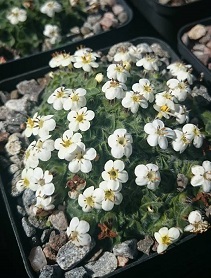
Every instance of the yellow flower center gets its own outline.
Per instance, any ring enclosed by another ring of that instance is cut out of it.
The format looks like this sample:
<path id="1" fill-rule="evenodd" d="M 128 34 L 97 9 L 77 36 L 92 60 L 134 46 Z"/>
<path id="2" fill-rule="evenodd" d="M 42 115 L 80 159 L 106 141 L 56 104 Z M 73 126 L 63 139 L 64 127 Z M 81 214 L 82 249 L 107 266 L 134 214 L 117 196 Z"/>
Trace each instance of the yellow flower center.
<path id="1" fill-rule="evenodd" d="M 42 129 L 44 122 L 44 120 L 40 119 L 42 120 L 39 120 L 39 125 L 38 123 L 40 129 L 41 127 Z"/>
<path id="2" fill-rule="evenodd" d="M 185 144 L 189 144 L 190 142 L 189 141 L 185 136 L 184 134 L 181 138 L 181 141 Z"/>
<path id="3" fill-rule="evenodd" d="M 93 207 L 94 207 L 94 201 L 92 196 L 90 196 L 86 198 L 85 201 L 86 202 L 88 206 Z"/>
<path id="4" fill-rule="evenodd" d="M 105 191 L 105 198 L 106 200 L 110 200 L 110 201 L 114 202 L 115 198 L 114 192 L 112 190 L 109 190 Z"/>
<path id="5" fill-rule="evenodd" d="M 57 91 L 56 96 L 58 98 L 63 98 L 65 94 L 64 95 L 64 90 L 62 89 L 59 91 Z"/>
<path id="6" fill-rule="evenodd" d="M 76 94 L 74 94 L 71 98 L 72 101 L 78 102 L 79 100 L 79 96 Z"/>
<path id="7" fill-rule="evenodd" d="M 151 181 L 155 181 L 156 179 L 156 175 L 154 171 L 149 171 L 147 175 L 148 179 Z"/>
<path id="8" fill-rule="evenodd" d="M 77 114 L 76 119 L 76 121 L 81 122 L 85 121 L 84 120 L 84 114 Z"/>
<path id="9" fill-rule="evenodd" d="M 169 236 L 167 235 L 165 236 L 163 236 L 162 239 L 162 244 L 168 245 L 171 244 L 172 241 L 171 240 Z"/>
<path id="10" fill-rule="evenodd" d="M 110 177 L 110 179 L 115 180 L 117 179 L 118 175 L 118 170 L 117 170 L 112 167 L 112 168 L 108 173 Z"/>
<path id="11" fill-rule="evenodd" d="M 27 178 L 24 178 L 23 181 L 23 183 L 25 187 L 29 187 L 30 182 L 29 181 Z"/>
<path id="12" fill-rule="evenodd" d="M 110 87 L 118 87 L 119 86 L 119 82 L 114 80 L 113 79 L 110 83 Z"/>
<path id="13" fill-rule="evenodd" d="M 35 123 L 34 124 L 34 120 L 32 118 L 28 118 L 27 122 L 27 126 L 31 128 L 33 128 Z"/>
<path id="14" fill-rule="evenodd" d="M 170 108 L 166 105 L 164 105 L 160 107 L 160 110 L 163 112 L 169 112 L 170 110 Z"/>
<path id="15" fill-rule="evenodd" d="M 142 98 L 142 96 L 138 94 L 132 96 L 132 101 L 138 103 L 139 103 Z"/>
<path id="16" fill-rule="evenodd" d="M 91 61 L 91 53 L 87 53 L 89 54 L 85 54 L 85 55 L 80 58 L 82 58 L 82 62 L 85 64 L 89 64 Z"/>
<path id="17" fill-rule="evenodd" d="M 127 142 L 127 141 L 125 137 L 119 137 L 119 135 L 117 141 L 120 145 L 125 146 Z"/>
<path id="18" fill-rule="evenodd" d="M 77 240 L 78 236 L 78 232 L 76 231 L 72 231 L 71 234 L 71 236 L 70 236 L 73 241 L 76 240 Z"/>
<path id="19" fill-rule="evenodd" d="M 152 91 L 152 87 L 148 85 L 144 85 L 144 91 L 148 93 L 151 93 Z"/>
<path id="20" fill-rule="evenodd" d="M 120 65 L 116 65 L 116 71 L 121 72 L 125 71 L 124 70 L 124 68 Z"/>
<path id="21" fill-rule="evenodd" d="M 62 147 L 68 148 L 72 143 L 73 142 L 69 139 L 66 140 L 62 139 L 62 143 L 60 143 L 64 146 Z"/>

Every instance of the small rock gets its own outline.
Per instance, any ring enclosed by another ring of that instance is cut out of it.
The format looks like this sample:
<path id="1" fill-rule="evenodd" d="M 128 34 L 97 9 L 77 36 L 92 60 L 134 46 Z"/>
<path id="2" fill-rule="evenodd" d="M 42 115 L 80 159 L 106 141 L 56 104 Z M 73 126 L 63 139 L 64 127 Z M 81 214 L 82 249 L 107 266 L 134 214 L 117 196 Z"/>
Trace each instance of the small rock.
<path id="1" fill-rule="evenodd" d="M 64 213 L 64 211 L 59 211 L 59 210 L 54 212 L 49 216 L 48 220 L 50 221 L 54 228 L 60 231 L 65 231 L 67 229 L 68 225 L 67 219 Z"/>
<path id="2" fill-rule="evenodd" d="M 4 106 L 1 106 L 0 109 L 0 120 L 6 120 L 7 118 L 8 112 L 8 108 Z"/>
<path id="3" fill-rule="evenodd" d="M 101 277 L 110 273 L 114 271 L 117 267 L 117 259 L 115 255 L 113 253 L 109 252 L 104 252 L 104 254 L 95 262 L 91 262 L 87 264 L 84 266 L 88 273 L 89 275 L 90 273 L 91 277 Z"/>
<path id="4" fill-rule="evenodd" d="M 41 237 L 40 238 L 42 243 L 44 243 L 48 241 L 51 233 L 52 231 L 52 229 L 45 229 L 42 233 Z"/>
<path id="5" fill-rule="evenodd" d="M 18 90 L 15 90 L 11 91 L 10 95 L 10 99 L 18 99 L 19 97 L 19 95 Z"/>
<path id="6" fill-rule="evenodd" d="M 22 216 L 26 216 L 26 212 L 24 208 L 22 206 L 18 205 L 17 204 L 17 209 L 18 213 Z"/>
<path id="7" fill-rule="evenodd" d="M 20 94 L 25 95 L 29 95 L 30 100 L 33 101 L 37 102 L 40 94 L 43 91 L 44 87 L 39 84 L 36 80 L 32 79 L 33 80 L 25 80 L 21 82 L 16 86 Z"/>
<path id="8" fill-rule="evenodd" d="M 39 217 L 33 215 L 30 215 L 28 218 L 29 221 L 32 226 L 41 230 L 45 229 L 47 227 L 46 222 L 47 224 L 47 219 L 43 217 L 41 217 L 43 218 Z"/>
<path id="9" fill-rule="evenodd" d="M 113 6 L 112 9 L 113 13 L 116 15 L 118 15 L 124 11 L 124 9 L 122 5 L 117 4 Z"/>
<path id="10" fill-rule="evenodd" d="M 192 27 L 190 31 L 188 31 L 188 36 L 190 39 L 197 40 L 204 36 L 205 36 L 205 35 L 207 31 L 205 26 L 201 24 L 197 24 L 193 27 Z"/>
<path id="11" fill-rule="evenodd" d="M 137 249 L 142 252 L 148 255 L 149 255 L 150 249 L 154 242 L 154 241 L 150 236 L 146 236 L 143 240 L 138 241 L 137 245 Z"/>
<path id="12" fill-rule="evenodd" d="M 55 233 L 55 231 L 52 231 L 50 235 L 49 241 L 49 245 L 52 246 L 50 247 L 56 251 L 58 251 L 67 241 L 67 236 L 66 232 L 61 232 L 58 234 Z"/>
<path id="13" fill-rule="evenodd" d="M 24 95 L 22 98 L 18 99 L 14 99 L 8 100 L 5 104 L 6 107 L 11 110 L 18 112 L 24 112 L 28 111 L 29 107 L 30 107 L 29 102 L 29 97 L 28 95 Z"/>
<path id="14" fill-rule="evenodd" d="M 56 258 L 57 252 L 51 248 L 51 246 L 47 243 L 43 249 L 43 254 L 44 252 L 45 256 L 48 260 L 48 261 L 52 262 L 56 262 Z"/>
<path id="15" fill-rule="evenodd" d="M 27 213 L 30 214 L 30 207 L 36 203 L 36 199 L 35 192 L 30 189 L 25 189 L 22 196 L 23 205 Z"/>
<path id="16" fill-rule="evenodd" d="M 10 174 L 14 174 L 20 169 L 17 164 L 12 164 L 10 165 L 8 170 Z"/>
<path id="17" fill-rule="evenodd" d="M 68 270 L 73 267 L 80 263 L 83 258 L 92 250 L 95 245 L 95 243 L 93 240 L 89 246 L 77 246 L 70 241 L 69 241 L 59 249 L 56 259 L 56 261 L 63 270 Z"/>
<path id="18" fill-rule="evenodd" d="M 56 264 L 54 265 L 47 265 L 43 267 L 40 271 L 40 273 L 39 278 L 58 278 L 62 277 L 62 271 L 60 267 Z"/>
<path id="19" fill-rule="evenodd" d="M 113 248 L 113 252 L 115 256 L 121 256 L 126 257 L 132 259 L 134 259 L 137 255 L 138 254 L 137 247 L 137 241 L 136 239 L 132 239 L 123 242 L 119 244 L 116 244 Z"/>
<path id="20" fill-rule="evenodd" d="M 30 252 L 29 259 L 31 265 L 35 272 L 37 272 L 41 270 L 46 264 L 47 266 L 47 261 L 41 247 L 39 246 L 32 248 Z"/>
<path id="21" fill-rule="evenodd" d="M 129 260 L 130 259 L 122 256 L 117 256 L 118 267 L 124 267 L 128 262 Z"/>
<path id="22" fill-rule="evenodd" d="M 66 272 L 65 273 L 64 277 L 67 278 L 87 278 L 89 277 L 87 273 L 87 272 L 83 266 L 79 266 L 81 267 L 78 267 Z"/>
<path id="23" fill-rule="evenodd" d="M 35 228 L 31 226 L 26 217 L 23 217 L 22 220 L 22 226 L 24 230 L 27 237 L 32 237 L 34 234 L 35 236 L 36 230 Z"/>

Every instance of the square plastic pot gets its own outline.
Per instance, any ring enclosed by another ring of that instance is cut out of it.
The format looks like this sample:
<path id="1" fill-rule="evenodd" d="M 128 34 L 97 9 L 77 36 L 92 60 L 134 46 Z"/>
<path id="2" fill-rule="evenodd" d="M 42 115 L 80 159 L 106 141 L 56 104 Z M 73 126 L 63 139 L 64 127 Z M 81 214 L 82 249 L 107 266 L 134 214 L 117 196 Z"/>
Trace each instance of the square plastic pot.
<path id="1" fill-rule="evenodd" d="M 191 63 L 194 69 L 198 74 L 202 74 L 205 82 L 206 82 L 209 87 L 211 86 L 211 70 L 210 70 L 194 55 L 189 47 L 184 42 L 183 44 L 182 38 L 184 34 L 192 29 L 195 25 L 200 24 L 204 25 L 205 26 L 211 25 L 211 17 L 209 17 L 201 20 L 192 22 L 189 24 L 187 24 L 180 28 L 177 38 L 177 45 L 178 51 L 180 54 L 183 60 L 188 61 L 186 62 Z"/>
<path id="2" fill-rule="evenodd" d="M 164 39 L 173 47 L 177 42 L 177 33 L 182 26 L 191 22 L 205 17 L 210 16 L 211 4 L 211 0 L 203 0 L 187 4 L 180 6 L 173 7 L 169 5 L 165 5 L 159 4 L 158 0 L 130 0 L 133 4 L 140 12 L 149 22 Z"/>

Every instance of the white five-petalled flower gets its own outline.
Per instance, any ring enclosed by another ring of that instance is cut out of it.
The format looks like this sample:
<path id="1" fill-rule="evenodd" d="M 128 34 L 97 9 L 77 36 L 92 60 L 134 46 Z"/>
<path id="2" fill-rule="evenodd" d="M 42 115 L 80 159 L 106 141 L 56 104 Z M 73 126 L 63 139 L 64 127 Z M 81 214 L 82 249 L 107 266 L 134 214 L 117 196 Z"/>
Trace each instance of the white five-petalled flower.
<path id="1" fill-rule="evenodd" d="M 202 163 L 202 166 L 198 165 L 192 166 L 191 170 L 193 175 L 193 176 L 191 179 L 191 185 L 195 187 L 196 186 L 202 186 L 203 191 L 206 192 L 210 192 L 211 190 L 211 162 L 207 160 Z"/>
<path id="2" fill-rule="evenodd" d="M 41 13 L 45 14 L 50 17 L 54 17 L 55 13 L 58 13 L 62 11 L 62 6 L 56 1 L 48 1 L 46 2 L 42 5 L 40 9 Z"/>
<path id="3" fill-rule="evenodd" d="M 195 211 L 191 211 L 188 217 L 188 221 L 189 223 L 184 229 L 184 231 L 189 232 L 196 233 L 200 233 L 204 232 L 208 229 L 209 225 L 207 221 L 204 221 L 201 212 L 198 210 L 193 210 Z"/>
<path id="4" fill-rule="evenodd" d="M 113 134 L 111 134 L 108 138 L 108 144 L 111 148 L 111 153 L 114 158 L 121 158 L 126 155 L 127 159 L 132 153 L 132 145 L 133 141 L 132 136 L 128 133 L 126 129 L 116 129 Z"/>
<path id="5" fill-rule="evenodd" d="M 165 127 L 163 122 L 160 120 L 156 119 L 151 123 L 147 123 L 144 127 L 144 131 L 148 134 L 147 139 L 148 144 L 151 146 L 155 146 L 160 145 L 158 146 L 162 149 L 167 149 L 168 145 L 168 141 L 167 138 L 175 139 L 175 133 L 172 129 Z"/>
<path id="6" fill-rule="evenodd" d="M 135 181 L 137 185 L 142 186 L 147 185 L 147 189 L 148 188 L 152 190 L 155 190 L 159 184 L 161 180 L 159 169 L 157 165 L 151 163 L 144 165 L 145 164 L 140 164 L 136 166 L 135 171 L 136 179 Z"/>
<path id="7" fill-rule="evenodd" d="M 157 242 L 158 242 L 157 253 L 159 254 L 163 252 L 167 249 L 169 245 L 173 243 L 179 238 L 180 234 L 179 228 L 173 227 L 169 229 L 166 227 L 162 227 L 159 231 L 154 233 L 154 236 Z"/>
<path id="8" fill-rule="evenodd" d="M 15 25 L 19 23 L 19 22 L 23 22 L 26 21 L 27 17 L 27 13 L 26 10 L 18 8 L 19 7 L 15 7 L 11 9 L 7 16 L 7 18 L 13 26 L 14 25 Z"/>
<path id="9" fill-rule="evenodd" d="M 94 209 L 101 209 L 102 205 L 101 206 L 105 194 L 103 189 L 99 188 L 95 189 L 94 186 L 91 186 L 86 189 L 85 189 L 83 193 L 79 195 L 78 200 L 78 204 L 83 208 L 81 209 L 85 212 L 88 212 Z"/>
<path id="10" fill-rule="evenodd" d="M 91 237 L 88 233 L 90 226 L 88 222 L 84 220 L 79 220 L 78 217 L 73 217 L 70 222 L 69 226 L 66 231 L 68 238 L 77 246 L 83 246 L 90 245 L 91 241 Z"/>
<path id="11" fill-rule="evenodd" d="M 87 107 L 83 107 L 78 111 L 70 111 L 68 114 L 67 118 L 70 123 L 69 124 L 69 129 L 74 131 L 74 132 L 79 130 L 84 131 L 88 130 L 90 127 L 90 121 L 94 118 L 95 114 L 92 110 L 87 110 Z"/>

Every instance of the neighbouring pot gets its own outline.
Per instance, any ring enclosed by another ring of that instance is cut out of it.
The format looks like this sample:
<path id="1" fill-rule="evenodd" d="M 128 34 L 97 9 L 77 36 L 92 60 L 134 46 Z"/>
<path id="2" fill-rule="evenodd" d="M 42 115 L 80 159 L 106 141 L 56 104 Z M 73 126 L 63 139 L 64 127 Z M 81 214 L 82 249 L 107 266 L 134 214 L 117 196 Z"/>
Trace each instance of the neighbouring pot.
<path id="1" fill-rule="evenodd" d="M 1 1 L 0 3 L 2 18 L 6 18 L 0 29 L 0 80 L 4 79 L 48 65 L 45 59 L 47 53 L 51 54 L 56 51 L 60 51 L 66 49 L 74 49 L 78 43 L 85 44 L 97 49 L 104 47 L 107 41 L 109 46 L 115 40 L 117 31 L 119 37 L 126 33 L 130 33 L 130 23 L 133 17 L 133 12 L 124 0 L 98 0 L 93 2 L 82 0 L 76 1 L 62 0 L 58 1 L 25 1 L 22 5 L 12 1 Z M 10 19 L 6 19 L 8 15 L 11 8 L 18 6 L 22 11 L 27 13 L 26 20 L 22 22 L 17 18 L 21 10 L 12 12 L 10 16 L 14 17 L 15 22 L 10 23 Z"/>
<path id="2" fill-rule="evenodd" d="M 211 19 L 209 16 L 208 18 L 202 19 L 188 24 L 184 26 L 179 30 L 177 39 L 178 41 L 177 47 L 179 52 L 184 60 L 192 64 L 195 70 L 200 73 L 209 87 L 211 84 L 211 63 L 210 65 L 211 57 Z"/>
<path id="3" fill-rule="evenodd" d="M 132 268 L 156 257 L 164 251 L 168 257 L 168 251 L 182 247 L 188 239 L 197 240 L 195 234 L 207 231 L 210 226 L 210 210 L 211 206 L 210 191 L 210 138 L 211 134 L 209 122 L 211 117 L 210 106 L 211 98 L 206 89 L 190 72 L 191 66 L 183 64 L 167 44 L 155 38 L 142 37 L 128 42 L 123 42 L 106 49 L 95 52 L 86 48 L 77 49 L 73 54 L 57 54 L 50 61 L 51 68 L 47 67 L 0 82 L 2 107 L 1 124 L 1 174 L 3 181 L 0 186 L 5 203 L 29 277 L 46 277 L 47 271 L 56 277 L 68 277 L 68 275 L 86 275 L 90 277 L 110 277 L 123 273 L 129 273 Z"/>
<path id="4" fill-rule="evenodd" d="M 158 0 L 130 0 L 134 5 L 140 12 L 158 32 L 172 47 L 177 44 L 177 33 L 182 26 L 196 20 L 209 16 L 211 6 L 211 2 L 208 0 L 203 0 L 178 6 L 172 6 L 168 4 L 160 4 Z"/>

